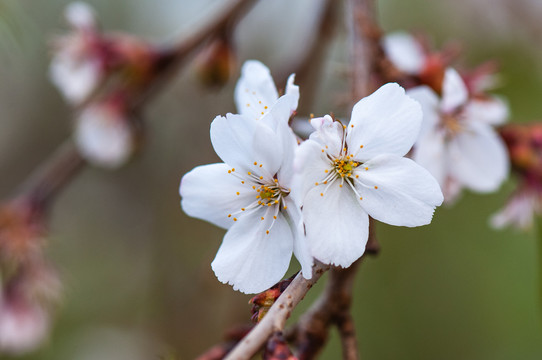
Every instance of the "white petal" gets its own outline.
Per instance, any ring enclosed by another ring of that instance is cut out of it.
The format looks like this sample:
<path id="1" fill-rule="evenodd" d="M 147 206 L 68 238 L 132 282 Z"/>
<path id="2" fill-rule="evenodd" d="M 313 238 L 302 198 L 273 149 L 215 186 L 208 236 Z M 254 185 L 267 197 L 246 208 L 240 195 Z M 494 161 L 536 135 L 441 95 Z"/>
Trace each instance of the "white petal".
<path id="1" fill-rule="evenodd" d="M 348 267 L 356 260 L 363 255 L 368 238 L 368 215 L 361 207 L 353 191 L 346 184 L 339 188 L 339 182 L 335 181 L 324 193 L 325 185 L 321 185 L 310 190 L 304 200 L 303 211 L 308 246 L 311 253 L 314 257 L 324 263 Z"/>
<path id="2" fill-rule="evenodd" d="M 442 95 L 441 108 L 443 112 L 447 113 L 453 111 L 460 106 L 465 104 L 468 98 L 468 91 L 466 86 L 463 80 L 458 72 L 455 69 L 449 68 L 446 69 L 443 81 Z"/>
<path id="3" fill-rule="evenodd" d="M 540 212 L 540 196 L 535 192 L 523 190 L 514 194 L 508 201 L 504 208 L 490 218 L 491 225 L 498 230 L 511 225 L 521 230 L 527 230 L 532 228 L 535 214 Z"/>
<path id="4" fill-rule="evenodd" d="M 288 79 L 285 91 L 285 94 L 288 95 L 290 106 L 290 114 L 297 110 L 300 95 L 299 86 L 298 86 L 294 84 L 295 78 L 295 74 L 291 74 Z"/>
<path id="5" fill-rule="evenodd" d="M 405 32 L 395 32 L 384 37 L 382 45 L 387 56 L 396 68 L 408 74 L 418 74 L 422 71 L 425 61 L 425 55 L 423 49 L 416 39 L 411 35 Z"/>
<path id="6" fill-rule="evenodd" d="M 326 152 L 334 157 L 338 157 L 341 151 L 344 131 L 342 125 L 338 121 L 334 121 L 328 114 L 323 117 L 310 119 L 310 123 L 316 131 L 310 135 L 310 140 L 317 142 L 324 148 Z"/>
<path id="7" fill-rule="evenodd" d="M 49 75 L 51 82 L 60 90 L 62 94 L 69 103 L 76 105 L 82 102 L 88 98 L 90 94 L 94 91 L 100 80 L 101 74 L 99 64 L 91 59 L 87 59 L 84 61 L 77 60 L 68 54 L 59 54 L 53 58 L 50 66 Z"/>
<path id="8" fill-rule="evenodd" d="M 381 155 L 355 169 L 355 174 L 360 176 L 356 183 L 356 189 L 362 198 L 361 205 L 368 214 L 377 220 L 391 225 L 412 227 L 430 224 L 435 207 L 442 204 L 443 196 L 438 183 L 425 169 L 409 159 L 390 155 Z"/>
<path id="9" fill-rule="evenodd" d="M 293 250 L 294 254 L 301 266 L 304 278 L 308 279 L 312 278 L 312 274 L 313 258 L 310 253 L 304 232 L 304 224 L 302 220 L 301 208 L 295 204 L 291 197 L 287 197 L 285 200 L 287 207 L 286 211 L 287 213 L 286 219 L 290 224 L 290 226 L 294 234 L 294 243 Z"/>
<path id="10" fill-rule="evenodd" d="M 359 101 L 353 108 L 351 121 L 347 128 L 348 132 L 346 139 L 350 153 L 358 154 L 354 158 L 364 161 L 382 153 L 386 153 L 404 156 L 411 148 L 419 134 L 422 118 L 422 111 L 420 105 L 414 100 L 405 94 L 405 90 L 394 82 L 384 85 L 371 95 Z"/>
<path id="11" fill-rule="evenodd" d="M 260 122 L 248 119 L 244 116 L 240 115 L 227 114 L 226 118 L 218 115 L 212 123 L 210 132 L 211 140 L 214 148 L 219 157 L 228 165 L 246 174 L 250 172 L 271 181 L 273 177 L 277 172 L 283 160 L 283 153 L 282 138 L 266 125 Z"/>
<path id="12" fill-rule="evenodd" d="M 308 191 L 314 187 L 316 183 L 322 182 L 332 169 L 324 148 L 320 143 L 312 140 L 307 140 L 300 145 L 296 150 L 296 154 L 294 162 L 294 170 L 296 174 L 292 194 L 291 194 L 298 203 L 302 205 L 302 202 Z"/>
<path id="13" fill-rule="evenodd" d="M 486 123 L 492 125 L 500 125 L 506 122 L 509 115 L 509 111 L 508 104 L 502 99 L 497 97 L 493 97 L 489 99 L 474 99 L 469 101 L 464 110 L 464 116 L 470 121 L 477 121 Z"/>
<path id="14" fill-rule="evenodd" d="M 228 230 L 213 262 L 212 267 L 217 277 L 221 282 L 233 285 L 234 289 L 246 293 L 258 293 L 267 289 L 282 279 L 288 268 L 293 250 L 293 237 L 291 229 L 281 213 L 279 213 L 270 233 L 266 234 L 269 222 L 260 220 L 261 212 L 255 212 L 240 219 Z"/>
<path id="15" fill-rule="evenodd" d="M 241 76 L 236 86 L 234 98 L 239 113 L 246 115 L 252 119 L 258 119 L 270 109 L 278 98 L 278 93 L 268 68 L 260 62 L 255 60 L 249 60 L 244 63 L 241 72 Z"/>
<path id="16" fill-rule="evenodd" d="M 132 129 L 128 121 L 116 110 L 107 105 L 97 104 L 87 108 L 81 113 L 76 122 L 75 131 L 75 141 L 82 156 L 95 165 L 113 168 L 123 165 L 128 160 L 134 149 L 133 136 Z"/>
<path id="17" fill-rule="evenodd" d="M 509 160 L 507 151 L 504 143 L 491 126 L 483 123 L 471 123 L 467 129 L 456 136 L 449 142 L 449 150 L 450 172 L 453 177 L 472 190 L 480 192 L 490 192 L 495 191 L 508 176 L 509 168 Z"/>
<path id="18" fill-rule="evenodd" d="M 36 349 L 46 338 L 50 329 L 50 321 L 49 316 L 46 311 L 36 304 L 22 304 L 16 303 L 12 306 L 6 302 L 2 303 L 0 298 L 0 351 L 14 355 L 20 355 Z"/>
<path id="19" fill-rule="evenodd" d="M 181 182 L 179 191 L 182 198 L 181 205 L 185 213 L 189 215 L 212 223 L 223 228 L 230 228 L 234 222 L 233 218 L 240 218 L 244 215 L 241 209 L 246 207 L 250 204 L 255 201 L 255 191 L 251 188 L 252 184 L 250 181 L 239 179 L 234 173 L 227 173 L 232 170 L 228 165 L 220 163 L 201 166 L 195 168 L 183 176 Z M 243 180 L 246 184 L 241 184 Z M 229 214 L 233 214 L 232 216 L 228 217 Z"/>
<path id="20" fill-rule="evenodd" d="M 80 1 L 70 3 L 65 10 L 65 17 L 69 24 L 74 27 L 80 29 L 90 29 L 95 27 L 96 25 L 95 13 L 92 7 L 88 4 Z"/>
<path id="21" fill-rule="evenodd" d="M 447 151 L 443 131 L 434 131 L 432 132 L 427 132 L 424 137 L 420 137 L 414 147 L 412 155 L 412 159 L 431 173 L 431 174 L 443 189 L 448 174 L 448 166 Z"/>
<path id="22" fill-rule="evenodd" d="M 414 88 L 407 90 L 406 94 L 420 103 L 423 114 L 423 118 L 419 138 L 423 137 L 428 132 L 432 132 L 439 123 L 440 119 L 439 97 L 432 89 L 427 86 L 419 86 Z"/>

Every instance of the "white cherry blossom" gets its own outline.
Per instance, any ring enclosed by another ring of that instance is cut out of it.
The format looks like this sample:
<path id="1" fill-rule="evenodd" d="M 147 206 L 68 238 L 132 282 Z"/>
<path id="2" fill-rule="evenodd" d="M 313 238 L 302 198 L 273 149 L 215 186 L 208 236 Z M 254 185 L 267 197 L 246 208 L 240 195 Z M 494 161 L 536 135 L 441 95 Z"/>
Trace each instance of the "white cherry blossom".
<path id="1" fill-rule="evenodd" d="M 106 100 L 98 103 L 92 104 L 82 110 L 81 114 L 77 117 L 75 125 L 75 141 L 82 156 L 86 158 L 92 164 L 109 168 L 115 168 L 121 166 L 127 161 L 134 150 L 135 144 L 135 139 L 134 130 L 127 116 L 122 109 L 114 103 Z"/>
<path id="2" fill-rule="evenodd" d="M 422 116 L 419 104 L 404 94 L 404 89 L 396 84 L 386 84 L 371 95 L 361 100 L 354 106 L 350 123 L 346 127 L 328 116 L 312 119 L 311 123 L 316 131 L 298 148 L 295 165 L 298 176 L 296 183 L 297 196 L 301 198 L 307 241 L 311 254 L 317 259 L 325 263 L 348 267 L 363 254 L 368 237 L 369 216 L 392 225 L 413 227 L 430 223 L 436 206 L 440 205 L 443 199 L 438 183 L 426 170 L 404 156 L 411 148 L 419 133 Z"/>
<path id="3" fill-rule="evenodd" d="M 256 60 L 247 60 L 244 64 L 241 70 L 241 76 L 236 86 L 234 95 L 235 103 L 240 114 L 255 119 L 259 119 L 271 109 L 278 99 L 279 95 L 269 70 L 265 65 Z M 285 93 L 288 96 L 282 101 L 286 101 L 290 110 L 290 115 L 297 109 L 299 98 L 299 87 L 294 84 L 295 75 L 293 74 L 288 77 Z"/>
<path id="4" fill-rule="evenodd" d="M 397 69 L 405 73 L 413 75 L 419 75 L 422 71 L 425 65 L 426 57 L 425 51 L 419 42 L 409 33 L 402 31 L 398 31 L 387 35 L 382 40 L 382 46 L 387 57 Z"/>
<path id="5" fill-rule="evenodd" d="M 303 238 L 301 212 L 290 194 L 292 185 L 294 149 L 297 145 L 294 135 L 286 123 L 290 115 L 291 95 L 285 95 L 264 116 L 256 121 L 250 114 L 219 116 L 211 123 L 211 140 L 215 150 L 224 163 L 198 166 L 182 178 L 180 189 L 182 208 L 188 215 L 205 220 L 228 230 L 212 264 L 213 270 L 220 281 L 233 285 L 234 289 L 247 293 L 256 293 L 267 289 L 280 280 L 288 269 L 293 252 L 301 264 L 304 277 L 312 277 L 312 261 Z"/>
<path id="6" fill-rule="evenodd" d="M 454 69 L 447 69 L 444 77 L 442 94 L 440 98 L 430 87 L 422 86 L 409 90 L 408 95 L 419 101 L 422 106 L 424 117 L 423 126 L 413 152 L 413 159 L 428 170 L 437 179 L 443 190 L 446 201 L 453 201 L 464 187 L 477 192 L 485 193 L 495 191 L 507 177 L 509 170 L 509 160 L 505 145 L 492 126 L 501 124 L 506 120 L 508 113 L 507 105 L 498 97 L 478 98 L 470 98 L 466 87 L 460 75 Z"/>
<path id="7" fill-rule="evenodd" d="M 50 67 L 49 75 L 52 82 L 60 91 L 69 103 L 76 105 L 86 100 L 96 88 L 102 79 L 103 73 L 103 65 L 99 49 L 101 45 L 96 27 L 94 12 L 90 6 L 81 2 L 69 4 L 65 11 L 65 16 L 72 29 L 71 33 L 57 38 L 54 44 L 54 52 Z"/>

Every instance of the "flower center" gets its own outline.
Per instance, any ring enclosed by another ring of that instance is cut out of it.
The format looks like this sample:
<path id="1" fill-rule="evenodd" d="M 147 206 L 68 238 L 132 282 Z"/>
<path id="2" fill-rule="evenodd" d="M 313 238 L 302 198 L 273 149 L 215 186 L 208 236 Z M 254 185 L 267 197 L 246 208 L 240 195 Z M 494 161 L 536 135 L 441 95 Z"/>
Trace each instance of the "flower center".
<path id="1" fill-rule="evenodd" d="M 279 204 L 281 199 L 289 194 L 289 192 L 279 186 L 277 182 L 271 185 L 267 185 L 263 184 L 258 188 L 256 188 L 257 196 L 256 194 L 256 199 L 258 199 L 258 205 L 265 206 L 270 206 L 274 204 Z"/>
<path id="2" fill-rule="evenodd" d="M 447 137 L 453 137 L 455 136 L 464 130 L 464 129 L 463 125 L 462 125 L 458 115 L 444 114 L 442 115 L 441 116 L 441 126 L 442 128 L 445 132 Z"/>
<path id="3" fill-rule="evenodd" d="M 334 159 L 332 164 L 337 174 L 343 178 L 352 178 L 353 174 L 353 170 L 358 166 L 361 164 L 350 159 L 352 158 L 352 155 L 348 155 L 346 158 L 338 159 Z"/>

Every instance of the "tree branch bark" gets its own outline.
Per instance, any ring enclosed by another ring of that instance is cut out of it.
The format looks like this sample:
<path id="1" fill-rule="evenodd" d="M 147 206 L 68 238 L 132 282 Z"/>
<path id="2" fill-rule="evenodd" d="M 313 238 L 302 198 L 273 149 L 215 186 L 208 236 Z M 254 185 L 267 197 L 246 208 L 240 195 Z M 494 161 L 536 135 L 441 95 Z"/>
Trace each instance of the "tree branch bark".
<path id="1" fill-rule="evenodd" d="M 296 307 L 310 289 L 330 266 L 317 262 L 313 268 L 313 277 L 309 280 L 303 278 L 302 273 L 299 273 L 288 287 L 271 307 L 266 315 L 242 341 L 223 359 L 226 360 L 249 360 L 256 352 L 260 350 L 265 343 L 274 332 L 283 330 L 286 322 L 290 315 L 292 310 Z"/>

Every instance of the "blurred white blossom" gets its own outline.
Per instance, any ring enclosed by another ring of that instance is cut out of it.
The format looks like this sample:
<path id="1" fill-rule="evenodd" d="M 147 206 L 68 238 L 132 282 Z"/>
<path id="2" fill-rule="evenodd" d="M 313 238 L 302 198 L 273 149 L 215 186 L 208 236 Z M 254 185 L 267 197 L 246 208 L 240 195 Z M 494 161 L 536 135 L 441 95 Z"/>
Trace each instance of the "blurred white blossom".
<path id="1" fill-rule="evenodd" d="M 504 123 L 508 116 L 508 108 L 505 102 L 496 97 L 470 97 L 462 78 L 455 70 L 448 68 L 444 77 L 441 96 L 437 95 L 433 90 L 425 86 L 416 87 L 408 91 L 408 95 L 419 101 L 422 106 L 424 119 L 421 132 L 413 151 L 413 159 L 432 173 L 440 184 L 447 202 L 453 201 L 464 187 L 477 192 L 487 193 L 495 191 L 507 177 L 509 172 L 509 158 L 505 145 L 493 127 Z"/>
<path id="2" fill-rule="evenodd" d="M 84 108 L 77 118 L 75 125 L 75 141 L 82 156 L 95 165 L 112 168 L 118 167 L 122 165 L 128 160 L 134 149 L 135 145 L 135 138 L 134 129 L 127 115 L 124 110 L 123 105 L 114 100 L 105 100 L 90 105 Z"/>

